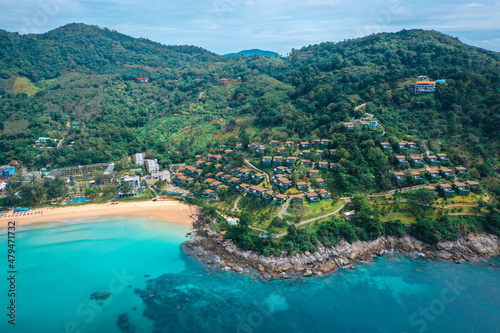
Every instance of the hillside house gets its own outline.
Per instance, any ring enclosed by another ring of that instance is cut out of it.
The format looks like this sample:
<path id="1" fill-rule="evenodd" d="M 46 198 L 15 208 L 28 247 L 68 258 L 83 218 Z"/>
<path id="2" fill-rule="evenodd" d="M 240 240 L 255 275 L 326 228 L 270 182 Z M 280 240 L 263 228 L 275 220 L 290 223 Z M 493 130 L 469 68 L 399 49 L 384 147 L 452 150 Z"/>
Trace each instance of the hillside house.
<path id="1" fill-rule="evenodd" d="M 469 194 L 469 190 L 466 185 L 465 183 L 464 183 L 457 182 L 453 184 L 453 188 L 454 188 L 458 195 L 464 195 L 464 196 Z"/>
<path id="2" fill-rule="evenodd" d="M 469 186 L 471 192 L 476 193 L 481 193 L 482 191 L 482 189 L 480 185 L 477 181 L 470 181 L 470 180 L 465 183 Z"/>
<path id="3" fill-rule="evenodd" d="M 224 85 L 228 85 L 229 81 L 227 78 L 222 78 L 218 80 L 218 83 Z"/>
<path id="4" fill-rule="evenodd" d="M 184 176 L 179 176 L 178 178 L 177 176 L 176 182 L 177 186 L 183 186 L 183 185 L 185 181 L 188 177 Z"/>
<path id="5" fill-rule="evenodd" d="M 303 203 L 304 194 L 299 194 L 295 195 L 292 195 L 291 198 L 291 204 L 294 205 L 302 205 Z"/>
<path id="6" fill-rule="evenodd" d="M 394 172 L 393 175 L 393 182 L 395 186 L 400 187 L 404 187 L 406 184 L 406 177 L 404 173 L 402 172 Z"/>
<path id="7" fill-rule="evenodd" d="M 147 171 L 151 173 L 154 173 L 159 172 L 160 167 L 158 163 L 157 159 L 149 159 L 145 160 L 145 166 Z"/>
<path id="8" fill-rule="evenodd" d="M 329 162 L 328 164 L 328 162 L 320 161 L 322 162 L 318 162 L 318 169 L 321 171 L 327 171 L 328 169 Z"/>
<path id="9" fill-rule="evenodd" d="M 283 190 L 287 190 L 288 189 L 292 186 L 292 182 L 289 180 L 285 178 L 279 178 L 277 181 L 278 186 Z"/>
<path id="10" fill-rule="evenodd" d="M 318 184 L 320 187 L 325 187 L 326 185 L 326 181 L 325 183 L 324 179 L 320 178 L 317 178 L 316 180 Z"/>
<path id="11" fill-rule="evenodd" d="M 392 151 L 392 145 L 391 147 L 390 143 L 386 142 L 384 142 L 380 143 L 380 145 L 381 149 L 385 152 L 388 151 Z"/>
<path id="12" fill-rule="evenodd" d="M 286 161 L 286 165 L 289 167 L 293 167 L 291 166 L 295 165 L 296 160 L 297 162 L 297 157 L 287 157 Z"/>
<path id="13" fill-rule="evenodd" d="M 468 170 L 464 167 L 455 167 L 455 173 L 456 173 L 458 177 L 467 177 L 469 174 Z"/>
<path id="14" fill-rule="evenodd" d="M 312 162 L 308 159 L 302 159 L 301 161 L 301 165 L 305 166 L 306 167 L 310 167 L 311 163 Z"/>
<path id="15" fill-rule="evenodd" d="M 334 168 L 336 164 L 336 163 L 331 162 L 330 164 L 329 162 L 329 168 L 330 170 Z"/>
<path id="16" fill-rule="evenodd" d="M 330 141 L 331 140 L 325 139 L 321 139 L 320 144 L 321 147 L 324 148 L 328 148 Z"/>
<path id="17" fill-rule="evenodd" d="M 332 159 L 335 157 L 335 152 L 336 154 L 337 149 L 329 149 L 329 158 Z"/>
<path id="18" fill-rule="evenodd" d="M 300 142 L 300 147 L 301 149 L 305 149 L 309 148 L 309 144 L 310 146 L 309 142 L 303 141 L 305 142 Z"/>
<path id="19" fill-rule="evenodd" d="M 250 178 L 252 174 L 251 170 L 249 169 L 246 168 L 239 170 L 238 175 L 240 178 L 245 179 L 245 180 Z"/>
<path id="20" fill-rule="evenodd" d="M 453 197 L 454 195 L 454 191 L 451 184 L 439 184 L 438 186 L 438 190 L 441 195 L 446 198 Z"/>
<path id="21" fill-rule="evenodd" d="M 239 175 L 239 171 L 243 169 L 240 167 L 236 167 L 232 169 L 231 172 L 233 175 L 237 176 Z"/>
<path id="22" fill-rule="evenodd" d="M 237 177 L 232 177 L 234 178 L 229 179 L 228 184 L 231 186 L 236 186 L 241 183 L 241 179 Z"/>
<path id="23" fill-rule="evenodd" d="M 416 81 L 416 83 L 411 83 L 409 87 L 410 91 L 416 93 L 414 94 L 427 93 L 431 93 L 435 92 L 436 88 L 436 84 L 435 81 L 425 81 L 421 80 L 423 81 Z"/>
<path id="24" fill-rule="evenodd" d="M 212 178 L 208 178 L 206 179 L 205 179 L 204 183 L 205 185 L 209 185 L 216 180 Z"/>
<path id="25" fill-rule="evenodd" d="M 287 167 L 283 166 L 279 166 L 274 169 L 274 173 L 277 174 L 291 173 L 291 170 Z"/>
<path id="26" fill-rule="evenodd" d="M 450 161 L 446 154 L 436 154 L 436 155 L 439 160 L 442 166 L 443 165 L 450 165 Z"/>
<path id="27" fill-rule="evenodd" d="M 303 181 L 301 181 L 296 183 L 297 190 L 302 191 L 306 191 L 308 188 L 307 183 Z"/>
<path id="28" fill-rule="evenodd" d="M 408 150 L 408 147 L 406 142 L 399 142 L 398 145 L 398 151 L 400 152 L 404 152 Z"/>
<path id="29" fill-rule="evenodd" d="M 225 173 L 221 171 L 222 172 L 218 172 L 215 176 L 215 179 L 219 181 L 222 181 L 222 177 L 226 174 Z"/>
<path id="30" fill-rule="evenodd" d="M 310 170 L 309 175 L 312 178 L 317 178 L 319 174 L 319 170 Z"/>
<path id="31" fill-rule="evenodd" d="M 302 150 L 299 155 L 301 157 L 309 157 L 309 156 L 311 152 L 310 150 Z"/>
<path id="32" fill-rule="evenodd" d="M 220 169 L 222 166 L 222 164 L 218 163 L 214 165 L 215 170 L 216 169 Z"/>
<path id="33" fill-rule="evenodd" d="M 413 152 L 418 152 L 419 149 L 416 143 L 414 142 L 407 142 L 407 146 L 410 151 Z"/>
<path id="34" fill-rule="evenodd" d="M 133 155 L 133 159 L 135 164 L 138 165 L 144 165 L 144 153 L 137 153 Z"/>
<path id="35" fill-rule="evenodd" d="M 323 150 L 316 150 L 315 152 L 323 159 L 325 158 L 325 154 Z"/>
<path id="36" fill-rule="evenodd" d="M 354 129 L 354 123 L 352 122 L 343 122 L 342 124 L 346 127 L 347 127 L 348 130 L 350 130 Z"/>
<path id="37" fill-rule="evenodd" d="M 200 159 L 201 160 L 198 160 L 195 162 L 195 166 L 199 168 L 200 167 L 205 165 L 205 161 Z"/>
<path id="38" fill-rule="evenodd" d="M 264 155 L 265 151 L 265 148 L 261 147 L 257 148 L 255 151 L 256 155 L 260 155 L 260 156 Z"/>
<path id="39" fill-rule="evenodd" d="M 203 193 L 202 195 L 204 199 L 209 200 L 211 200 L 215 198 L 215 194 L 216 194 L 214 190 L 210 189 L 206 189 Z"/>
<path id="40" fill-rule="evenodd" d="M 265 178 L 265 174 L 261 173 L 257 173 L 252 176 L 252 184 L 254 184 L 256 185 L 262 182 Z"/>
<path id="41" fill-rule="evenodd" d="M 429 155 L 428 157 L 427 155 L 427 158 L 429 165 L 434 166 L 439 166 L 441 164 L 437 156 L 433 155 Z"/>
<path id="42" fill-rule="evenodd" d="M 319 139 L 315 139 L 311 141 L 312 145 L 315 146 L 319 146 L 321 142 L 321 140 Z"/>
<path id="43" fill-rule="evenodd" d="M 223 185 L 223 183 L 219 181 L 215 181 L 210 184 L 210 188 L 215 189 L 216 189 Z"/>
<path id="44" fill-rule="evenodd" d="M 320 202 L 320 198 L 318 194 L 315 192 L 310 192 L 306 194 L 306 196 L 310 203 L 316 203 Z"/>
<path id="45" fill-rule="evenodd" d="M 229 149 L 227 149 L 222 152 L 226 155 L 228 155 L 234 151 L 235 150 Z"/>
<path id="46" fill-rule="evenodd" d="M 280 166 L 282 164 L 283 158 L 282 156 L 274 156 L 273 159 L 273 163 L 272 161 L 273 166 Z"/>
<path id="47" fill-rule="evenodd" d="M 432 183 L 439 180 L 443 178 L 441 176 L 439 170 L 433 169 L 427 171 L 427 175 Z"/>
<path id="48" fill-rule="evenodd" d="M 280 147 L 277 149 L 277 153 L 280 154 L 285 154 L 286 150 L 286 148 L 284 147 Z"/>
<path id="49" fill-rule="evenodd" d="M 273 160 L 271 156 L 264 156 L 262 160 L 262 165 L 267 168 L 271 166 L 272 160 Z"/>
<path id="50" fill-rule="evenodd" d="M 424 179 L 419 171 L 410 171 L 410 173 L 413 177 L 414 179 L 414 183 L 416 184 L 420 184 L 424 182 Z"/>
<path id="51" fill-rule="evenodd" d="M 432 186 L 428 185 L 430 186 L 424 186 L 423 188 L 434 191 L 435 194 L 438 194 L 435 186 Z"/>
<path id="52" fill-rule="evenodd" d="M 222 181 L 224 184 L 228 184 L 231 178 L 232 180 L 233 176 L 229 174 L 224 174 L 226 175 L 222 176 Z"/>
<path id="53" fill-rule="evenodd" d="M 394 157 L 394 162 L 397 166 L 404 167 L 408 166 L 408 161 L 407 161 L 405 156 L 401 155 L 398 155 Z"/>
<path id="54" fill-rule="evenodd" d="M 273 200 L 275 195 L 274 191 L 270 190 L 271 191 L 267 191 L 264 195 L 265 200 L 268 202 L 269 202 Z"/>
<path id="55" fill-rule="evenodd" d="M 207 162 L 203 165 L 207 168 L 211 168 L 213 165 L 213 163 L 211 162 Z"/>
<path id="56" fill-rule="evenodd" d="M 286 147 L 293 147 L 294 146 L 294 142 L 292 141 L 286 141 L 285 144 Z"/>
<path id="57" fill-rule="evenodd" d="M 269 142 L 269 145 L 274 147 L 279 145 L 279 141 L 275 140 L 273 140 Z"/>
<path id="58" fill-rule="evenodd" d="M 324 189 L 322 189 L 318 192 L 321 199 L 322 200 L 326 200 L 331 198 L 331 197 L 330 193 L 326 190 Z"/>
<path id="59" fill-rule="evenodd" d="M 203 171 L 202 169 L 196 169 L 194 173 L 195 173 L 196 176 L 202 176 L 204 172 Z"/>
<path id="60" fill-rule="evenodd" d="M 241 193 L 242 192 L 246 191 L 246 190 L 251 186 L 245 183 L 241 183 L 243 184 L 239 184 L 236 188 L 237 191 Z"/>
<path id="61" fill-rule="evenodd" d="M 287 196 L 283 194 L 279 194 L 275 196 L 274 199 L 275 204 L 280 205 L 281 205 L 286 202 L 287 198 Z"/>
<path id="62" fill-rule="evenodd" d="M 234 150 L 242 150 L 244 149 L 244 145 L 241 143 L 236 143 L 233 147 Z"/>
<path id="63" fill-rule="evenodd" d="M 442 168 L 440 171 L 441 175 L 446 179 L 450 180 L 455 178 L 455 175 L 454 175 L 452 170 L 448 168 Z"/>
<path id="64" fill-rule="evenodd" d="M 194 184 L 195 180 L 194 178 L 190 177 L 191 178 L 187 178 L 185 182 L 186 187 L 187 185 L 191 185 Z"/>
<path id="65" fill-rule="evenodd" d="M 424 161 L 422 157 L 420 156 L 416 156 L 412 155 L 411 157 L 410 155 L 410 162 L 411 166 L 416 168 L 420 168 L 424 166 Z"/>

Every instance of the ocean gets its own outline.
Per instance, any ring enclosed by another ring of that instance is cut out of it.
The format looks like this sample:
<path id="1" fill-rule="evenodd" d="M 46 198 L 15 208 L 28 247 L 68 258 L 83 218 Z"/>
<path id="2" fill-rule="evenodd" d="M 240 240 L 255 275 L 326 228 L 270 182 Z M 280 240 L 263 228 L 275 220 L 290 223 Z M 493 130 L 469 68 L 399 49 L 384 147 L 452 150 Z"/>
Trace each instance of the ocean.
<path id="1" fill-rule="evenodd" d="M 0 332 L 48 332 L 52 333 L 75 332 L 212 332 L 420 332 L 500 332 L 500 257 L 495 257 L 487 262 L 456 264 L 450 261 L 421 258 L 413 259 L 398 255 L 380 257 L 369 263 L 357 264 L 354 269 L 342 269 L 329 276 L 281 280 L 262 281 L 255 275 L 243 275 L 206 266 L 197 258 L 185 255 L 181 245 L 187 239 L 190 226 L 147 218 L 118 217 L 97 222 L 83 220 L 37 224 L 16 227 L 16 315 L 15 326 L 8 323 L 9 288 L 7 260 L 7 229 L 0 229 L 4 258 L 0 303 L 3 310 Z"/>

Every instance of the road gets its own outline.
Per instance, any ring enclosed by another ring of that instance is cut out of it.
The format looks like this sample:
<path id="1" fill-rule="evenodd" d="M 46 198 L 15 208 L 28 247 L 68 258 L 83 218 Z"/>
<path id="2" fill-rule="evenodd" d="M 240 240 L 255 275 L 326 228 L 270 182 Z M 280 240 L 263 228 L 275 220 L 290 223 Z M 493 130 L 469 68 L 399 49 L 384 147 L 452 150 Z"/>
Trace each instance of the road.
<path id="1" fill-rule="evenodd" d="M 253 169 L 261 173 L 265 174 L 267 181 L 268 185 L 271 186 L 271 184 L 270 177 L 268 173 L 264 171 L 259 169 L 252 164 L 249 159 L 244 159 L 245 163 Z"/>
<path id="2" fill-rule="evenodd" d="M 287 210 L 290 204 L 291 200 L 292 199 L 288 199 L 282 207 L 279 213 L 278 212 L 278 217 L 281 218 L 283 218 L 283 215 L 290 215 L 287 212 Z"/>
<path id="3" fill-rule="evenodd" d="M 240 212 L 243 211 L 238 208 L 238 204 L 239 200 L 243 197 L 241 196 L 237 198 L 234 204 L 234 208 L 233 206 L 232 211 Z"/>

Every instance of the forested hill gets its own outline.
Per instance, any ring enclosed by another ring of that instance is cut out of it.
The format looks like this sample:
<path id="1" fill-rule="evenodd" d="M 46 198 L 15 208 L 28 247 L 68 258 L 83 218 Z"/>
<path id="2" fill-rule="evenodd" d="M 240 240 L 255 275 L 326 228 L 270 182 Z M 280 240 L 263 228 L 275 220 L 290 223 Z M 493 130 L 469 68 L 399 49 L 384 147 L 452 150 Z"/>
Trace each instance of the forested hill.
<path id="1" fill-rule="evenodd" d="M 20 35 L 0 30 L 0 163 L 16 159 L 35 169 L 49 164 L 53 167 L 120 160 L 136 152 L 149 150 L 164 166 L 239 140 L 245 142 L 266 142 L 271 139 L 307 140 L 328 137 L 336 148 L 345 148 L 347 152 L 342 158 L 345 174 L 358 180 L 349 183 L 368 183 L 365 187 L 382 186 L 387 176 L 377 173 L 377 161 L 383 154 L 372 147 L 381 141 L 413 140 L 424 143 L 433 152 L 446 152 L 455 161 L 474 170 L 483 177 L 493 177 L 498 166 L 500 146 L 500 54 L 463 44 L 455 38 L 432 31 L 406 30 L 395 33 L 383 33 L 337 43 L 324 43 L 293 50 L 288 57 L 223 57 L 195 46 L 167 46 L 144 39 L 132 38 L 110 30 L 82 24 L 70 24 L 44 34 Z M 362 118 L 365 112 L 375 115 L 387 131 L 382 135 L 366 131 L 347 132 L 339 123 Z M 415 95 L 406 88 L 420 75 L 427 75 L 433 79 L 446 79 L 446 84 L 438 86 L 434 94 Z M 58 149 L 39 149 L 32 145 L 41 136 L 65 139 Z M 355 107 L 364 103 L 366 107 L 356 111 Z"/>
<path id="2" fill-rule="evenodd" d="M 52 79 L 66 72 L 71 71 L 88 74 L 128 74 L 135 75 L 150 72 L 159 67 L 184 67 L 189 64 L 217 60 L 220 56 L 198 47 L 192 46 L 167 46 L 141 38 L 133 38 L 108 29 L 102 29 L 98 27 L 75 23 L 61 27 L 44 34 L 19 35 L 0 30 L 0 64 L 3 79 L 9 75 L 22 75 L 33 81 Z"/>

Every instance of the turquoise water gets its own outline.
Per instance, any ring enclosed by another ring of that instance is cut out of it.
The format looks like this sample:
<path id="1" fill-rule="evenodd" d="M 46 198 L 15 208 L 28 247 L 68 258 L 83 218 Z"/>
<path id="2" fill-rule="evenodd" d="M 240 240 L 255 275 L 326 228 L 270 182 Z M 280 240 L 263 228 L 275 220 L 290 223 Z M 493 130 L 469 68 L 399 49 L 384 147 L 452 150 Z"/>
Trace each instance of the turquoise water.
<path id="1" fill-rule="evenodd" d="M 197 258 L 186 256 L 180 246 L 189 230 L 187 226 L 153 219 L 122 218 L 109 221 L 73 224 L 55 223 L 18 228 L 16 248 L 17 280 L 17 325 L 14 329 L 6 323 L 5 314 L 0 324 L 0 332 L 265 332 L 500 332 L 500 269 L 490 264 L 500 265 L 498 256 L 487 263 L 461 264 L 440 260 L 412 259 L 400 256 L 378 258 L 374 262 L 339 271 L 328 277 L 261 282 L 260 278 L 222 271 L 201 265 Z M 88 299 L 92 293 L 108 291 L 111 297 L 101 301 Z M 6 280 L 2 278 L 0 304 L 4 310 L 8 300 L 5 296 Z M 0 236 L 4 245 L 7 231 L 1 230 Z"/>

